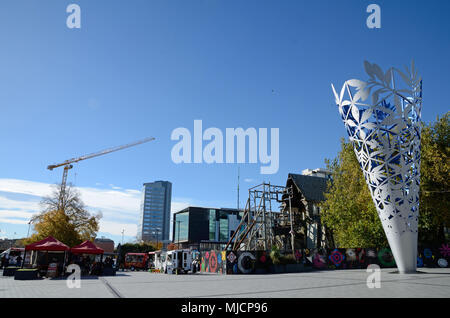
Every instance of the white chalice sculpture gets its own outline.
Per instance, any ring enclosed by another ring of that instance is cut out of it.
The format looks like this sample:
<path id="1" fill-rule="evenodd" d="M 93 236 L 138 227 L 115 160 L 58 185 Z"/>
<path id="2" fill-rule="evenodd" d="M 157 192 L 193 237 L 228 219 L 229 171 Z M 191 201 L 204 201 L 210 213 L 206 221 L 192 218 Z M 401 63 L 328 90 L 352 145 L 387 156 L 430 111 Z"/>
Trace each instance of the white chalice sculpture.
<path id="1" fill-rule="evenodd" d="M 385 72 L 377 65 L 365 61 L 364 65 L 369 78 L 366 82 L 354 79 L 346 81 L 339 93 L 332 87 L 338 109 L 346 128 L 357 158 L 359 162 L 400 273 L 416 272 L 417 262 L 417 253 L 419 202 L 420 168 L 421 148 L 420 149 L 421 127 L 420 121 L 422 102 L 422 80 L 417 74 L 413 62 L 411 68 L 403 71 L 392 67 Z"/>

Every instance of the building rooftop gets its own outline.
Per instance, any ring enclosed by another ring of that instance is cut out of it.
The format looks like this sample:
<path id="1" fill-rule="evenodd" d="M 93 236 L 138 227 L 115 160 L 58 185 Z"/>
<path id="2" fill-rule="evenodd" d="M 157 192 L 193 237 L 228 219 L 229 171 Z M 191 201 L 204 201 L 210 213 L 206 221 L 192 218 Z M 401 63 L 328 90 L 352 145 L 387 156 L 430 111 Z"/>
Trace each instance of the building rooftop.
<path id="1" fill-rule="evenodd" d="M 173 214 L 177 214 L 178 213 L 183 212 L 191 208 L 208 209 L 231 211 L 238 211 L 238 209 L 236 208 L 226 208 L 208 207 L 192 206 L 188 206 L 188 207 L 182 209 L 178 211 L 173 213 Z M 241 209 L 239 209 L 239 211 L 244 211 Z"/>
<path id="2" fill-rule="evenodd" d="M 291 180 L 297 188 L 300 191 L 307 201 L 312 201 L 319 202 L 325 200 L 324 193 L 326 192 L 327 186 L 328 178 L 307 175 L 295 174 L 289 174 L 287 183 Z"/>
<path id="3" fill-rule="evenodd" d="M 95 238 L 94 242 L 114 242 L 114 241 L 108 238 L 103 237 L 101 238 Z"/>

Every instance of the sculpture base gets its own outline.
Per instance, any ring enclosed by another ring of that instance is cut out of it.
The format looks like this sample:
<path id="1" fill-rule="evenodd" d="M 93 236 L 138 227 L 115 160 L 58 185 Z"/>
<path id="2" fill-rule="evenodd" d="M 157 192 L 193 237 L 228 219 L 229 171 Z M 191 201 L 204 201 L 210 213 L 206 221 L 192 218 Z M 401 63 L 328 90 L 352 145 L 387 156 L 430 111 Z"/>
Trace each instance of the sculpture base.
<path id="1" fill-rule="evenodd" d="M 393 274 L 408 275 L 424 274 L 428 274 L 426 273 L 421 271 L 409 272 L 403 272 L 403 273 L 398 271 L 394 271 L 392 272 L 388 272 L 388 274 Z"/>
<path id="2" fill-rule="evenodd" d="M 397 265 L 398 271 L 401 274 L 416 273 L 417 267 L 417 248 L 418 232 L 406 232 L 401 235 L 388 235 L 387 238 Z"/>

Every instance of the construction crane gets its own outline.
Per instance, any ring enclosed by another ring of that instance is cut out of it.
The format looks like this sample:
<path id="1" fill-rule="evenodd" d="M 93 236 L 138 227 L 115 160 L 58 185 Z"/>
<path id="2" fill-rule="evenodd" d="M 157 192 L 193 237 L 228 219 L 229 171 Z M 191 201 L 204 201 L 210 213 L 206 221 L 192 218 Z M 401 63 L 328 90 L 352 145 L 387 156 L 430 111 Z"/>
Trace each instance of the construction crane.
<path id="1" fill-rule="evenodd" d="M 149 137 L 144 139 L 131 143 L 107 149 L 97 152 L 75 158 L 69 159 L 61 163 L 47 166 L 47 169 L 52 170 L 59 167 L 64 166 L 64 168 L 58 204 L 58 210 L 63 207 L 68 171 L 73 168 L 72 164 L 80 161 L 96 157 L 127 148 L 141 144 L 151 141 L 156 139 L 153 137 Z"/>

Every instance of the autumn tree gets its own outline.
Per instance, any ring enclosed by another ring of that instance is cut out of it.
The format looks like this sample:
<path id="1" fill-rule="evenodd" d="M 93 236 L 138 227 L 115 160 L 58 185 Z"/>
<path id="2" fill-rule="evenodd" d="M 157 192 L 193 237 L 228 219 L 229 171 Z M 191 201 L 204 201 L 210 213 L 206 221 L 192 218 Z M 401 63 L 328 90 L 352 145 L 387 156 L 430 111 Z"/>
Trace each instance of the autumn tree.
<path id="1" fill-rule="evenodd" d="M 341 141 L 341 149 L 337 157 L 332 160 L 326 160 L 327 168 L 332 172 L 333 180 L 329 182 L 327 191 L 325 194 L 326 201 L 321 204 L 321 219 L 325 226 L 333 232 L 334 240 L 337 247 L 347 248 L 358 247 L 368 247 L 387 246 L 387 241 L 374 204 L 371 197 L 369 190 L 351 144 L 343 139 Z"/>
<path id="2" fill-rule="evenodd" d="M 435 122 L 428 125 L 424 125 L 422 130 L 421 149 L 421 176 L 419 220 L 419 241 L 430 244 L 445 242 L 445 238 L 444 227 L 450 227 L 450 166 L 449 156 L 450 148 L 450 127 L 449 122 L 450 112 L 447 112 L 443 117 L 437 117 Z"/>
<path id="3" fill-rule="evenodd" d="M 95 215 L 91 215 L 82 201 L 80 193 L 69 185 L 65 187 L 64 196 L 60 207 L 60 195 L 61 187 L 56 185 L 53 192 L 50 196 L 43 198 L 40 204 L 42 208 L 41 212 L 32 218 L 33 230 L 32 236 L 24 241 L 25 244 L 29 244 L 45 238 L 45 237 L 52 236 L 69 246 L 74 246 L 85 240 L 93 240 L 96 236 L 96 234 L 99 229 L 99 220 L 101 217 L 101 212 Z"/>
<path id="4" fill-rule="evenodd" d="M 171 243 L 167 245 L 167 250 L 176 250 L 178 247 L 178 245 L 173 243 Z"/>

